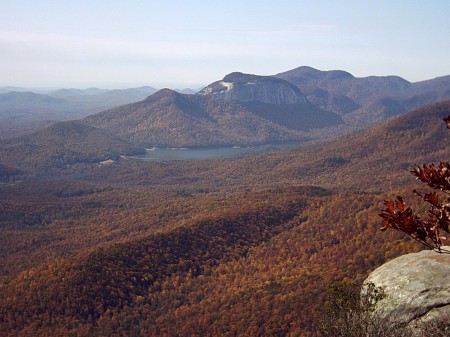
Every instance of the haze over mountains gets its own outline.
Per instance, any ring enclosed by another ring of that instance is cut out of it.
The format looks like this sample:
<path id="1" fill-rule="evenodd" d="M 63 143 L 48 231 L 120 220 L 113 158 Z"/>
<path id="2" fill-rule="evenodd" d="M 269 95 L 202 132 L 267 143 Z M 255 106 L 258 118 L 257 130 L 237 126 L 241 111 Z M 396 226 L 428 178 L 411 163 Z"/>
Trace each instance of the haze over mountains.
<path id="1" fill-rule="evenodd" d="M 3 134 L 7 136 L 25 130 L 34 129 L 59 121 L 71 120 L 78 119 L 93 113 L 116 106 L 132 102 L 141 100 L 158 90 L 151 87 L 144 87 L 121 90 L 107 90 L 95 88 L 91 88 L 83 90 L 79 89 L 62 89 L 43 93 L 39 92 L 32 92 L 22 88 L 14 88 L 4 87 L 0 92 L 0 135 Z"/>
<path id="2" fill-rule="evenodd" d="M 151 94 L 157 91 L 157 89 L 147 86 L 135 88 L 107 90 L 107 89 L 92 88 L 84 89 L 63 89 L 48 91 L 39 91 L 33 92 L 27 89 L 15 87 L 6 87 L 0 88 L 0 135 L 8 136 L 25 130 L 36 129 L 55 122 L 78 119 L 103 110 L 133 102 L 143 100 Z M 184 93 L 194 93 L 189 89 L 179 90 Z"/>
<path id="3" fill-rule="evenodd" d="M 325 138 L 348 132 L 405 112 L 422 105 L 450 98 L 450 75 L 413 84 L 397 76 L 357 78 L 345 71 L 322 71 L 308 67 L 300 67 L 274 76 L 260 76 L 234 72 L 209 85 L 194 95 L 182 94 L 169 89 L 159 90 L 149 87 L 109 91 L 93 88 L 84 90 L 74 89 L 64 89 L 45 94 L 17 91 L 0 94 L 0 120 L 4 137 L 23 130 L 41 127 L 54 121 L 76 119 L 86 116 L 83 123 L 116 133 L 136 146 L 153 147 L 179 147 L 238 146 L 306 140 Z"/>

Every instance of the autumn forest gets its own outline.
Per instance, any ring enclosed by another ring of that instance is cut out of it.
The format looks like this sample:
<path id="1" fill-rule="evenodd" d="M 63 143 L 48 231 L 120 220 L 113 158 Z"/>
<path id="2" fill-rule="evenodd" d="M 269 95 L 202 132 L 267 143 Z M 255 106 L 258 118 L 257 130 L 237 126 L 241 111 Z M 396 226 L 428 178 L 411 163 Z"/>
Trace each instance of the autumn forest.
<path id="1" fill-rule="evenodd" d="M 80 123 L 58 124 L 20 138 L 1 140 L 0 163 L 0 336 L 313 336 L 328 287 L 335 282 L 362 280 L 375 268 L 398 255 L 423 249 L 413 240 L 395 231 L 382 232 L 379 214 L 385 200 L 400 194 L 418 209 L 425 210 L 411 191 L 422 187 L 409 172 L 415 165 L 450 159 L 449 134 L 442 119 L 450 114 L 449 100 L 422 107 L 380 123 L 328 140 L 303 143 L 292 149 L 245 155 L 231 159 L 167 161 L 143 161 L 132 157 L 144 151 L 137 145 Z M 65 136 L 65 142 L 58 141 L 60 132 Z"/>

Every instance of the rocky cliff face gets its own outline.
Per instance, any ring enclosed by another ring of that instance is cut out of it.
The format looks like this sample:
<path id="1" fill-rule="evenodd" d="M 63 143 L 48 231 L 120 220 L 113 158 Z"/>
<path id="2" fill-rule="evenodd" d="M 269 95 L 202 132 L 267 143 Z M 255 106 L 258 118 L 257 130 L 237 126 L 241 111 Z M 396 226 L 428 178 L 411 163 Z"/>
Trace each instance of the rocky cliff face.
<path id="1" fill-rule="evenodd" d="M 389 318 L 395 317 L 396 320 L 408 323 L 412 330 L 412 335 L 420 333 L 420 325 L 443 319 L 447 319 L 448 328 L 450 333 L 450 254 L 441 254 L 428 250 L 417 253 L 409 254 L 397 258 L 383 265 L 370 274 L 366 281 L 374 283 L 378 287 L 382 287 L 388 296 L 377 304 L 376 314 Z M 449 246 L 444 249 L 450 250 Z"/>
<path id="2" fill-rule="evenodd" d="M 257 103 L 280 104 L 295 104 L 308 102 L 306 98 L 298 88 L 285 80 L 279 79 L 273 77 L 252 75 L 240 73 L 231 73 L 222 79 L 224 80 L 215 82 L 208 86 L 198 93 L 201 95 L 210 95 L 228 101 L 234 101 L 244 103 Z"/>

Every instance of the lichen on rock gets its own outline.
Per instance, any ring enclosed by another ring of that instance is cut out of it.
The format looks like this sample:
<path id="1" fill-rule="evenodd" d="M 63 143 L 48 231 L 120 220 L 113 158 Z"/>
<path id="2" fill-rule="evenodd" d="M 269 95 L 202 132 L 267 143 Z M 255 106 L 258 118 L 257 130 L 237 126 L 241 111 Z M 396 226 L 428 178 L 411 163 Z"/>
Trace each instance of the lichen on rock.
<path id="1" fill-rule="evenodd" d="M 407 323 L 414 330 L 436 320 L 447 320 L 448 325 L 450 316 L 450 254 L 440 254 L 431 250 L 425 250 L 417 253 L 407 254 L 386 263 L 371 273 L 365 282 L 373 284 L 384 289 L 386 297 L 377 304 L 376 314 L 390 319 L 394 316 L 396 320 Z M 448 250 L 450 247 L 441 247 Z"/>

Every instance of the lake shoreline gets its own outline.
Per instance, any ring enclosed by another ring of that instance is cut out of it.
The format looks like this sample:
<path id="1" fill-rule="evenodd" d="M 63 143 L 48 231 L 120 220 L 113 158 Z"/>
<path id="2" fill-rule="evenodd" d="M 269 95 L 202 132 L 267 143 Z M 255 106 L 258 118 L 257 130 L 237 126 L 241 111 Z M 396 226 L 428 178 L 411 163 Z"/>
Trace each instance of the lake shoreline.
<path id="1" fill-rule="evenodd" d="M 267 152 L 294 148 L 299 146 L 305 142 L 285 142 L 283 143 L 265 144 L 261 145 L 249 146 L 217 147 L 199 147 L 191 148 L 185 147 L 157 148 L 159 147 L 146 148 L 146 155 L 128 156 L 125 158 L 148 161 L 162 161 L 183 160 L 187 161 L 192 160 L 226 159 L 238 158 L 245 155 L 260 154 Z"/>

